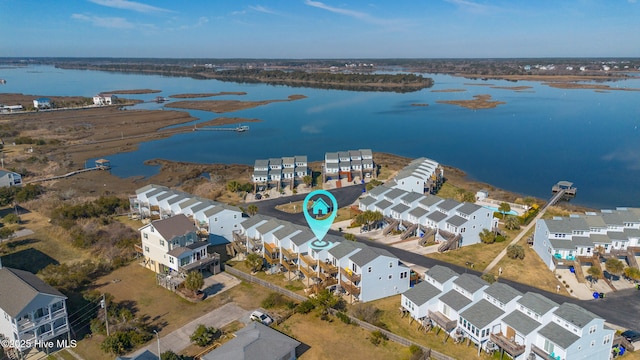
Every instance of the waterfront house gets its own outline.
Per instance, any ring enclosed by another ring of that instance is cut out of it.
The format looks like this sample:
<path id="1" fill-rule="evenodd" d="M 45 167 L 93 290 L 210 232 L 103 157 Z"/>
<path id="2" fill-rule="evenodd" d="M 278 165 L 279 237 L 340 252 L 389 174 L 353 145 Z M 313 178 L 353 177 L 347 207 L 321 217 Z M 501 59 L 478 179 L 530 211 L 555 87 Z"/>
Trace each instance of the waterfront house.
<path id="1" fill-rule="evenodd" d="M 424 193 L 434 193 L 442 183 L 444 179 L 443 169 L 436 161 L 423 157 L 412 161 L 396 175 L 394 179 L 395 183 L 395 187 L 411 192 Z"/>
<path id="2" fill-rule="evenodd" d="M 192 221 L 187 218 L 183 213 L 169 218 L 155 221 L 140 228 L 142 248 L 144 258 L 143 262 L 144 266 L 158 273 L 170 274 L 174 272 L 185 271 L 191 267 L 187 266 L 209 257 L 207 251 L 208 241 L 201 241 L 196 234 L 197 229 Z"/>
<path id="3" fill-rule="evenodd" d="M 43 98 L 34 99 L 33 101 L 33 105 L 35 109 L 47 109 L 51 107 L 51 102 L 49 98 Z"/>
<path id="4" fill-rule="evenodd" d="M 533 248 L 547 266 L 552 270 L 561 267 L 567 267 L 574 264 L 578 257 L 591 257 L 598 253 L 606 256 L 610 254 L 634 258 L 640 244 L 640 208 L 618 208 L 614 210 L 603 210 L 599 213 L 591 212 L 583 214 L 572 214 L 568 217 L 555 217 L 551 219 L 537 220 L 533 242 Z"/>
<path id="5" fill-rule="evenodd" d="M 18 352 L 56 338 L 66 339 L 69 331 L 69 325 L 66 304 L 67 297 L 29 272 L 21 270 L 4 267 L 0 265 L 0 309 L 0 313 L 4 314 L 0 318 L 0 336 L 10 341 L 8 348 L 13 346 Z"/>
<path id="6" fill-rule="evenodd" d="M 0 169 L 0 187 L 5 187 L 20 186 L 23 184 L 22 180 L 22 176 L 18 173 L 3 169 Z"/>
<path id="7" fill-rule="evenodd" d="M 278 190 L 285 181 L 292 189 L 301 182 L 304 177 L 309 174 L 307 163 L 307 157 L 298 155 L 293 157 L 273 158 L 256 160 L 254 164 L 254 171 L 252 177 L 252 181 L 256 190 L 258 185 L 265 185 L 265 187 L 275 184 Z"/>
<path id="8" fill-rule="evenodd" d="M 106 105 L 110 105 L 114 104 L 117 100 L 117 96 L 110 94 L 99 94 L 93 97 L 93 101 L 94 105 L 102 106 Z"/>
<path id="9" fill-rule="evenodd" d="M 361 149 L 359 150 L 354 150 L 325 153 L 325 160 L 323 166 L 323 182 L 332 179 L 340 180 L 345 179 L 349 182 L 353 181 L 354 177 L 358 176 L 362 180 L 364 176 L 375 177 L 376 173 L 375 165 L 373 161 L 372 151 L 369 149 Z"/>
<path id="10" fill-rule="evenodd" d="M 430 317 L 429 310 L 434 308 L 437 300 L 440 295 L 451 290 L 453 286 L 453 281 L 460 275 L 449 268 L 440 265 L 436 265 L 425 272 L 424 281 L 420 282 L 410 289 L 404 292 L 401 297 L 401 306 L 409 313 L 411 317 L 417 320 L 421 320 Z"/>

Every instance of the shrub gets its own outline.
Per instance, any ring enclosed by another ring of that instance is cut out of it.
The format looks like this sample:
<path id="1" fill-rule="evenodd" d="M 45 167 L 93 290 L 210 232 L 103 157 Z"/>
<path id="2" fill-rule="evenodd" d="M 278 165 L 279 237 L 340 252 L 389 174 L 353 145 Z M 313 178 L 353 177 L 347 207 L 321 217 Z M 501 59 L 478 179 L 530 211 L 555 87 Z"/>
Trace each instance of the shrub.
<path id="1" fill-rule="evenodd" d="M 203 324 L 199 324 L 194 332 L 190 337 L 190 341 L 195 344 L 201 347 L 207 346 L 211 344 L 214 340 L 218 333 L 218 329 L 211 327 L 207 327 Z"/>
<path id="2" fill-rule="evenodd" d="M 506 237 L 502 235 L 498 235 L 495 237 L 495 241 L 496 243 L 500 243 L 506 241 Z"/>
<path id="3" fill-rule="evenodd" d="M 378 330 L 371 332 L 370 340 L 372 344 L 376 346 L 382 343 L 388 339 L 387 335 Z"/>
<path id="4" fill-rule="evenodd" d="M 347 324 L 351 324 L 351 320 L 349 316 L 343 312 L 337 312 L 336 315 L 336 317 L 342 321 L 343 323 Z"/>
<path id="5" fill-rule="evenodd" d="M 291 308 L 295 307 L 295 303 L 289 300 L 281 294 L 279 293 L 272 292 L 261 302 L 261 306 L 266 309 L 277 307 L 282 307 L 287 306 L 285 307 Z"/>
<path id="6" fill-rule="evenodd" d="M 12 223 L 16 224 L 20 222 L 20 220 L 19 216 L 14 213 L 9 213 L 11 214 L 7 214 L 3 219 L 4 222 L 7 223 L 11 224 Z"/>
<path id="7" fill-rule="evenodd" d="M 364 303 L 359 303 L 354 305 L 352 309 L 352 315 L 358 319 L 369 323 L 375 325 L 379 324 L 380 320 L 381 312 L 379 309 L 372 305 Z"/>
<path id="8" fill-rule="evenodd" d="M 507 248 L 507 256 L 512 259 L 524 259 L 525 255 L 525 253 L 524 249 L 521 245 L 513 244 L 514 245 L 509 245 Z"/>
<path id="9" fill-rule="evenodd" d="M 295 307 L 295 312 L 302 314 L 306 314 L 310 312 L 315 308 L 315 304 L 310 300 L 307 300 L 297 305 L 296 309 Z"/>
<path id="10" fill-rule="evenodd" d="M 490 284 L 494 283 L 496 280 L 495 276 L 492 274 L 488 273 L 481 275 L 481 278 Z"/>

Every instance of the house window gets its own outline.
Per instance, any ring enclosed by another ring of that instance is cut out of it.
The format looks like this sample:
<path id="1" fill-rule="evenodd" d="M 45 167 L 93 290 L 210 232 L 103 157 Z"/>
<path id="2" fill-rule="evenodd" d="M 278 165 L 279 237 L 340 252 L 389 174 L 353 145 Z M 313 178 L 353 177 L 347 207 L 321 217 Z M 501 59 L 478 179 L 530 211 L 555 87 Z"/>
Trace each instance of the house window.
<path id="1" fill-rule="evenodd" d="M 393 266 L 393 262 L 390 262 L 389 265 L 390 268 L 394 267 Z"/>
<path id="2" fill-rule="evenodd" d="M 611 335 L 606 335 L 603 339 L 603 345 L 605 345 L 609 343 L 611 339 L 610 336 Z"/>
<path id="3" fill-rule="evenodd" d="M 592 325 L 589 329 L 589 334 L 592 334 L 596 332 L 597 327 L 595 324 L 593 327 Z"/>
<path id="4" fill-rule="evenodd" d="M 154 232 L 154 228 L 153 225 L 150 229 L 151 232 Z"/>
<path id="5" fill-rule="evenodd" d="M 172 264 L 174 264 L 174 258 L 173 257 L 169 257 L 169 262 Z"/>
<path id="6" fill-rule="evenodd" d="M 214 222 L 217 222 L 218 221 L 217 216 L 215 219 L 214 217 Z"/>
<path id="7" fill-rule="evenodd" d="M 159 242 L 160 240 L 160 246 L 164 246 L 165 244 L 164 240 L 160 239 Z"/>
<path id="8" fill-rule="evenodd" d="M 590 346 L 593 347 L 595 346 L 595 340 L 592 340 Z"/>
<path id="9" fill-rule="evenodd" d="M 146 233 L 144 233 L 143 236 L 144 239 L 148 239 L 148 234 Z"/>
<path id="10" fill-rule="evenodd" d="M 149 247 L 147 246 L 145 246 L 144 250 L 145 252 L 149 252 Z"/>
<path id="11" fill-rule="evenodd" d="M 391 280 L 392 278 L 392 274 L 390 274 L 389 276 L 388 274 L 388 279 Z"/>
<path id="12" fill-rule="evenodd" d="M 368 272 L 371 273 L 372 271 L 372 267 L 368 267 Z"/>

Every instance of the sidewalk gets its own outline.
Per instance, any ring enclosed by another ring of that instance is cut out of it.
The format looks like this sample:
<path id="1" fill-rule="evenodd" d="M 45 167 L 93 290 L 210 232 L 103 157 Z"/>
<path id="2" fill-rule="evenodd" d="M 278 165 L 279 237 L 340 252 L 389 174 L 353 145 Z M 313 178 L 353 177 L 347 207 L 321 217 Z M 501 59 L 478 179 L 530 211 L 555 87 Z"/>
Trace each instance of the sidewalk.
<path id="1" fill-rule="evenodd" d="M 190 345 L 190 336 L 195 330 L 200 323 L 206 326 L 212 326 L 216 328 L 220 328 L 236 320 L 241 321 L 245 323 L 249 323 L 249 319 L 250 311 L 242 309 L 234 303 L 228 303 L 219 308 L 208 313 L 194 320 L 180 328 L 164 336 L 160 337 L 160 351 L 164 352 L 168 350 L 178 353 Z M 157 338 L 154 338 L 148 345 L 127 356 L 134 357 L 148 350 L 157 356 L 158 349 Z"/>

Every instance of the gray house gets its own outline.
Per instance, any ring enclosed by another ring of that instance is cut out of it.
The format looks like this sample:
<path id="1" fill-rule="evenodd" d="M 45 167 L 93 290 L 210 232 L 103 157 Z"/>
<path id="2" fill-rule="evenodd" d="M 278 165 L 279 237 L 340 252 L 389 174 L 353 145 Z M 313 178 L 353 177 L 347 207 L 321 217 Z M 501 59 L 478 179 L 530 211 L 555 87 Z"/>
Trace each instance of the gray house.
<path id="1" fill-rule="evenodd" d="M 20 174 L 6 170 L 2 169 L 0 169 L 0 187 L 21 186 L 22 184 L 22 178 Z"/>
<path id="2" fill-rule="evenodd" d="M 265 360 L 291 360 L 296 359 L 296 349 L 301 343 L 269 327 L 257 322 L 252 322 L 235 333 L 235 338 L 203 356 L 202 360 L 252 360 L 256 359 Z"/>

